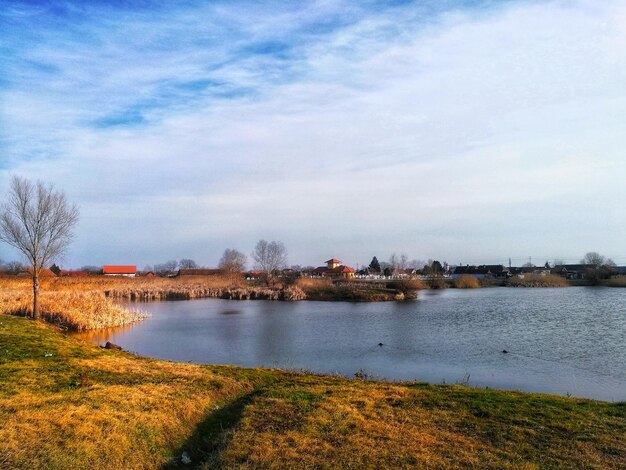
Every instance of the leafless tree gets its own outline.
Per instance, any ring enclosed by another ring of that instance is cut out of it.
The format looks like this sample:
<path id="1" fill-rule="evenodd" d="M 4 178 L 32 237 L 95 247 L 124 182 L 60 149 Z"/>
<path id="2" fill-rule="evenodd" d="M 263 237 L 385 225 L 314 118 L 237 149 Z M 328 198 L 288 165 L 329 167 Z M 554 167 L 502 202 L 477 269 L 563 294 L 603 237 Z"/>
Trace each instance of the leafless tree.
<path id="1" fill-rule="evenodd" d="M 390 267 L 395 274 L 405 273 L 405 272 L 408 267 L 409 262 L 408 260 L 408 256 L 404 253 L 398 256 L 394 252 L 390 258 L 389 263 Z"/>
<path id="2" fill-rule="evenodd" d="M 100 274 L 102 271 L 102 267 L 93 265 L 83 265 L 85 266 L 81 266 L 79 270 L 83 272 L 85 272 L 89 274 Z"/>
<path id="3" fill-rule="evenodd" d="M 35 182 L 14 175 L 5 202 L 0 210 L 0 240 L 17 249 L 25 255 L 32 270 L 33 292 L 33 318 L 39 318 L 39 278 L 41 270 L 54 259 L 59 257 L 64 253 L 73 237 L 73 229 L 78 220 L 79 211 L 76 205 L 68 202 L 63 192 L 56 191 L 53 186 L 39 181 Z"/>
<path id="4" fill-rule="evenodd" d="M 163 275 L 169 275 L 173 274 L 176 270 L 178 266 L 178 262 L 175 260 L 170 260 L 164 263 L 154 265 L 154 270 L 156 274 Z"/>
<path id="5" fill-rule="evenodd" d="M 197 264 L 194 260 L 190 259 L 181 259 L 178 264 L 179 269 L 194 269 L 199 268 Z"/>
<path id="6" fill-rule="evenodd" d="M 597 267 L 604 265 L 606 261 L 605 257 L 596 252 L 587 252 L 581 261 L 581 264 L 586 264 L 590 265 L 599 266 Z"/>
<path id="7" fill-rule="evenodd" d="M 235 249 L 226 249 L 223 254 L 219 262 L 218 267 L 223 270 L 227 272 L 234 273 L 239 273 L 244 271 L 247 263 L 247 259 L 246 255 L 239 251 Z"/>
<path id="8" fill-rule="evenodd" d="M 252 255 L 258 269 L 262 271 L 266 274 L 269 284 L 275 272 L 285 266 L 287 262 L 287 252 L 283 243 L 275 241 L 268 242 L 262 239 L 256 245 Z"/>
<path id="9" fill-rule="evenodd" d="M 26 270 L 26 267 L 19 261 L 11 261 L 4 264 L 4 269 L 7 273 L 12 274 L 18 274 Z"/>

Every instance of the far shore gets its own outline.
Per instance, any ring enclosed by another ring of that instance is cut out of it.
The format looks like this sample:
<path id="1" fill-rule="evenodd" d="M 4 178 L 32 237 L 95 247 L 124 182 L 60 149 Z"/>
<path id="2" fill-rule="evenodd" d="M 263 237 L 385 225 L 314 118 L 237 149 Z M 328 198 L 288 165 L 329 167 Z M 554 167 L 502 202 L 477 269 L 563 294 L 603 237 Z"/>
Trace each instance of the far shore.
<path id="1" fill-rule="evenodd" d="M 176 278 L 87 276 L 83 277 L 44 277 L 41 283 L 41 311 L 43 319 L 66 330 L 80 331 L 118 326 L 142 320 L 146 316 L 139 312 L 119 306 L 118 300 L 135 301 L 186 300 L 204 298 L 216 298 L 238 300 L 298 301 L 302 300 L 356 302 L 409 301 L 418 298 L 418 291 L 428 289 L 497 287 L 501 286 L 530 288 L 563 287 L 574 285 L 589 285 L 580 280 L 572 281 L 556 276 L 527 275 L 523 278 L 511 278 L 507 280 L 479 280 L 468 275 L 457 279 L 439 277 L 424 280 L 416 279 L 339 280 L 298 278 L 289 281 L 278 279 L 269 284 L 258 281 L 247 281 L 240 275 L 209 275 L 205 276 L 181 276 Z M 26 276 L 0 276 L 0 312 L 21 316 L 30 316 L 32 298 L 31 280 Z M 626 278 L 614 278 L 600 284 L 613 287 L 626 287 Z"/>

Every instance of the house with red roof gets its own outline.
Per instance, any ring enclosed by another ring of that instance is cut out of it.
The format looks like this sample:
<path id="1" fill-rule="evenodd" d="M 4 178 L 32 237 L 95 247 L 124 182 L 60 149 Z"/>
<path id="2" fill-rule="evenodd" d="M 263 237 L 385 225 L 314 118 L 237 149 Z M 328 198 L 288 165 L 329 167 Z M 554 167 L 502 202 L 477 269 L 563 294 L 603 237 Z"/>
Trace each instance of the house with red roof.
<path id="1" fill-rule="evenodd" d="M 352 268 L 341 264 L 340 260 L 332 258 L 325 262 L 327 266 L 321 266 L 313 270 L 312 273 L 314 276 L 325 277 L 336 279 L 353 279 L 355 276 L 355 270 Z"/>
<path id="2" fill-rule="evenodd" d="M 135 265 L 105 265 L 102 269 L 102 273 L 106 276 L 114 276 L 131 277 L 135 277 L 137 273 L 137 269 Z"/>

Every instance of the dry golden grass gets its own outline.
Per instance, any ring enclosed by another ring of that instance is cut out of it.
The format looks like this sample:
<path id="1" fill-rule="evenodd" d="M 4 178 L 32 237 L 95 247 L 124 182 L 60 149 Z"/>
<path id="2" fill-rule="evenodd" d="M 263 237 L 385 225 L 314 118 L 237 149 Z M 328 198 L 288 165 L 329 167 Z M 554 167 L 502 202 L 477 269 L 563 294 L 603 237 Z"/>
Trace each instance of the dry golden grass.
<path id="1" fill-rule="evenodd" d="M 607 285 L 610 287 L 626 287 L 626 276 L 619 276 L 611 278 L 607 281 Z"/>
<path id="2" fill-rule="evenodd" d="M 458 277 L 454 282 L 455 287 L 464 289 L 473 288 L 480 288 L 481 286 L 480 281 L 476 277 L 469 275 L 464 274 Z"/>
<path id="3" fill-rule="evenodd" d="M 332 286 L 332 282 L 329 278 L 323 279 L 316 279 L 305 277 L 301 277 L 296 279 L 295 284 L 298 287 L 304 290 L 323 287 L 328 287 Z"/>
<path id="4" fill-rule="evenodd" d="M 451 386 L 373 382 L 259 369 L 181 364 L 140 358 L 123 352 L 103 350 L 34 321 L 6 316 L 0 318 L 0 468 L 143 468 L 184 467 L 177 458 L 185 451 L 192 459 L 192 468 L 490 468 L 504 469 L 566 468 L 619 469 L 626 467 L 626 404 Z"/>
<path id="5" fill-rule="evenodd" d="M 138 321 L 146 316 L 142 313 L 116 305 L 111 299 L 126 300 L 162 300 L 174 298 L 185 299 L 220 296 L 225 288 L 238 288 L 246 284 L 239 277 L 229 276 L 186 276 L 172 279 L 156 278 L 132 278 L 97 276 L 69 278 L 46 277 L 41 279 L 40 300 L 42 319 L 72 330 L 81 330 L 118 326 Z M 32 285 L 29 277 L 5 276 L 0 278 L 0 313 L 26 316 L 32 314 Z"/>
<path id="6" fill-rule="evenodd" d="M 0 335 L 3 351 L 0 357 L 0 468 L 159 468 L 184 441 L 199 420 L 222 400 L 249 391 L 253 385 L 212 373 L 199 366 L 141 359 L 127 354 L 104 350 L 72 338 L 62 336 L 44 325 L 29 320 L 1 316 Z"/>
<path id="7" fill-rule="evenodd" d="M 79 331 L 124 325 L 141 320 L 147 316 L 142 312 L 123 308 L 111 302 L 100 292 L 86 291 L 88 292 L 41 292 L 40 297 L 40 315 L 43 320 L 55 324 L 64 329 Z M 0 313 L 24 316 L 32 316 L 32 293 L 20 291 L 11 293 L 0 292 Z"/>
<path id="8" fill-rule="evenodd" d="M 523 278 L 516 276 L 509 279 L 506 284 L 512 287 L 568 287 L 569 285 L 568 281 L 563 277 L 556 275 L 525 274 L 524 274 Z"/>

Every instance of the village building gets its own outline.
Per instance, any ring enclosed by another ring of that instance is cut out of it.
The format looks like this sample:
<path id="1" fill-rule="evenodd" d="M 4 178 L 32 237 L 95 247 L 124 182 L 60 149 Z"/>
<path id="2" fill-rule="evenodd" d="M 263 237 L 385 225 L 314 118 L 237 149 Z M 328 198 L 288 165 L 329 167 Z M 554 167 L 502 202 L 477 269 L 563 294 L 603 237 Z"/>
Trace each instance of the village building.
<path id="1" fill-rule="evenodd" d="M 312 271 L 312 275 L 316 277 L 325 277 L 333 279 L 353 279 L 355 276 L 355 270 L 352 268 L 341 264 L 340 260 L 332 258 L 325 262 L 326 266 L 317 267 Z"/>
<path id="2" fill-rule="evenodd" d="M 137 272 L 136 265 L 107 265 L 102 267 L 102 274 L 106 276 L 136 277 Z"/>
<path id="3" fill-rule="evenodd" d="M 552 273 L 553 273 L 568 279 L 584 279 L 587 272 L 595 269 L 595 266 L 590 264 L 563 264 L 561 265 L 557 265 L 552 269 Z"/>

